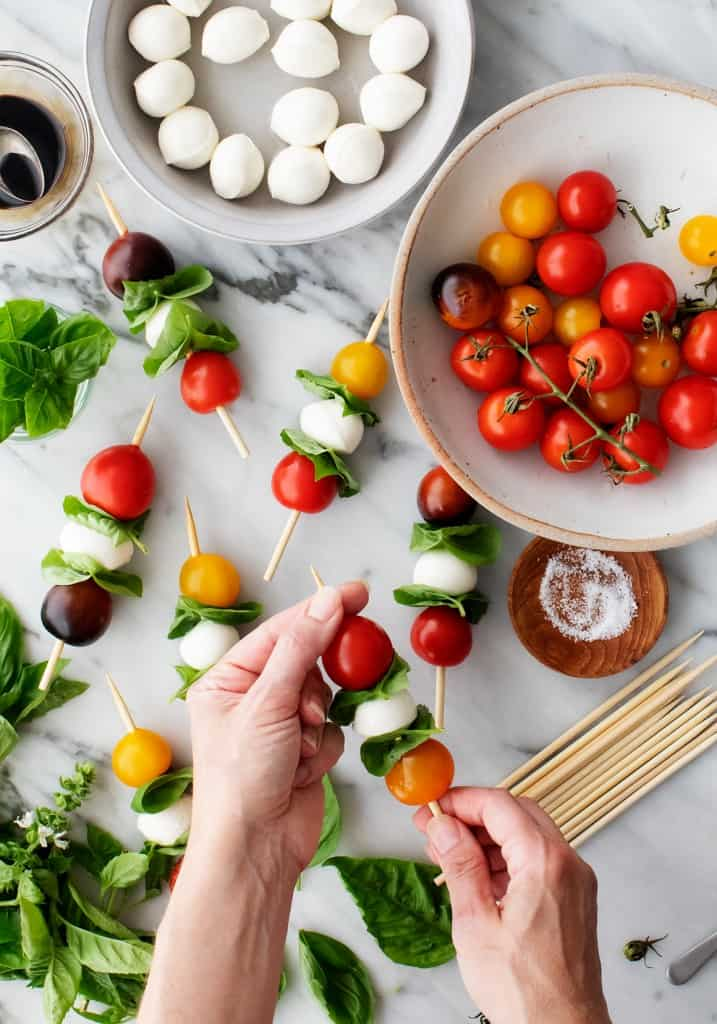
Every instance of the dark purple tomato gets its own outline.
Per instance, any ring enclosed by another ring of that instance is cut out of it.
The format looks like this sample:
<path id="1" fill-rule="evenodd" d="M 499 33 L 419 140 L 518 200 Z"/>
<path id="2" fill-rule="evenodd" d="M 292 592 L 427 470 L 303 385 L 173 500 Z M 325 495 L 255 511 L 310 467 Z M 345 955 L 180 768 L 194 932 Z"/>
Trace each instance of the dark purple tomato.
<path id="1" fill-rule="evenodd" d="M 459 263 L 447 267 L 437 275 L 432 286 L 432 299 L 443 320 L 450 326 L 463 332 L 470 331 L 481 326 L 499 314 L 501 302 L 501 290 L 493 277 L 488 271 L 477 265 L 469 263 Z"/>
<path id="2" fill-rule="evenodd" d="M 439 526 L 461 525 L 469 522 L 476 507 L 476 501 L 457 484 L 441 466 L 437 466 L 428 472 L 422 479 L 418 489 L 417 502 L 419 510 L 425 521 L 432 525 Z"/>
<path id="3" fill-rule="evenodd" d="M 92 578 L 72 585 L 56 585 L 49 590 L 44 600 L 41 611 L 41 620 L 47 631 L 56 638 L 72 646 L 85 646 L 94 642 L 102 636 L 110 625 L 112 614 L 112 602 L 111 595 L 92 580 Z"/>
<path id="4" fill-rule="evenodd" d="M 120 299 L 124 294 L 123 282 L 154 280 L 168 276 L 175 272 L 175 263 L 171 253 L 166 246 L 153 236 L 140 232 L 128 232 L 115 240 L 107 250 L 103 260 L 102 272 L 104 280 L 109 290 Z"/>

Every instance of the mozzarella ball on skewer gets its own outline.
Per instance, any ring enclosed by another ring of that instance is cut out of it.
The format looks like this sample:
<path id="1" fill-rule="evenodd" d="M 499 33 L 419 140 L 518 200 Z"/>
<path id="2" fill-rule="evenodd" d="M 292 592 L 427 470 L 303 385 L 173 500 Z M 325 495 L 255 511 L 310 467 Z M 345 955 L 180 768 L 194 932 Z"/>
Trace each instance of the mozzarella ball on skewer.
<path id="1" fill-rule="evenodd" d="M 145 60 L 154 63 L 179 57 L 191 48 L 191 34 L 189 21 L 180 11 L 167 4 L 154 4 L 139 11 L 129 24 L 128 34 L 131 45 Z"/>
<path id="2" fill-rule="evenodd" d="M 339 27 L 352 34 L 369 35 L 385 20 L 397 14 L 398 9 L 395 0 L 333 0 L 331 15 L 332 19 Z"/>
<path id="3" fill-rule="evenodd" d="M 291 22 L 282 31 L 272 50 L 272 54 L 278 67 L 288 74 L 302 78 L 322 78 L 337 70 L 340 66 L 339 50 L 336 39 L 329 29 L 318 21 L 304 19 Z"/>
<path id="4" fill-rule="evenodd" d="M 344 184 L 358 184 L 366 182 L 376 177 L 384 161 L 385 149 L 381 135 L 376 129 L 365 124 L 356 123 L 343 125 L 333 132 L 326 142 L 324 153 L 331 172 Z"/>
<path id="5" fill-rule="evenodd" d="M 271 7 L 278 15 L 288 20 L 302 20 L 306 19 L 317 20 L 322 20 L 329 15 L 331 7 L 331 0 L 272 0 Z"/>
<path id="6" fill-rule="evenodd" d="M 213 0 L 167 0 L 171 5 L 176 8 L 188 17 L 199 17 L 210 7 Z"/>
<path id="7" fill-rule="evenodd" d="M 219 141 L 219 134 L 211 115 L 204 109 L 192 106 L 185 106 L 167 116 L 162 122 L 159 129 L 159 144 L 164 160 L 168 165 L 187 170 L 195 170 L 209 163 Z"/>
<path id="8" fill-rule="evenodd" d="M 426 96 L 425 87 L 405 74 L 380 74 L 369 80 L 361 90 L 360 103 L 363 118 L 365 122 L 383 133 L 400 129 L 412 119 L 424 105 Z"/>
<path id="9" fill-rule="evenodd" d="M 268 41 L 270 34 L 267 22 L 256 10 L 241 6 L 232 6 L 219 11 L 208 20 L 204 28 L 202 39 L 202 55 L 213 62 L 223 64 L 232 64 L 241 62 L 254 54 Z"/>
<path id="10" fill-rule="evenodd" d="M 179 654 L 184 663 L 197 670 L 207 670 L 219 661 L 239 640 L 239 633 L 233 626 L 209 621 L 201 621 L 182 637 L 179 647 Z"/>
<path id="11" fill-rule="evenodd" d="M 268 185 L 272 197 L 289 204 L 298 205 L 307 205 L 320 199 L 329 187 L 331 175 L 327 162 L 321 150 L 311 147 L 291 146 L 279 152 L 270 165 L 268 175 Z"/>
<path id="12" fill-rule="evenodd" d="M 467 593 L 475 589 L 478 576 L 477 568 L 468 564 L 449 552 L 445 551 L 428 551 L 421 555 L 415 565 L 413 577 L 413 583 L 424 587 L 441 591 L 450 595 L 456 596 Z"/>
<path id="13" fill-rule="evenodd" d="M 134 82 L 135 93 L 138 105 L 145 114 L 152 117 L 163 118 L 189 103 L 195 92 L 195 77 L 190 67 L 179 60 L 173 59 L 159 62 L 146 69 Z"/>
<path id="14" fill-rule="evenodd" d="M 140 813 L 137 818 L 137 827 L 139 831 L 149 842 L 168 847 L 174 846 L 189 830 L 191 825 L 192 805 L 192 796 L 184 795 L 172 805 L 157 813 Z"/>
<path id="15" fill-rule="evenodd" d="M 60 549 L 69 553 L 89 555 L 102 565 L 105 569 L 116 570 L 130 562 L 134 552 L 134 544 L 130 541 L 125 541 L 115 546 L 111 538 L 101 533 L 70 519 L 64 526 L 60 534 L 59 543 Z"/>
<path id="16" fill-rule="evenodd" d="M 381 699 L 369 700 L 357 706 L 354 721 L 354 730 L 365 739 L 381 735 L 405 728 L 413 723 L 417 714 L 417 706 L 414 699 L 407 689 L 385 700 Z"/>
<path id="17" fill-rule="evenodd" d="M 361 416 L 357 414 L 344 415 L 344 403 L 341 399 L 332 398 L 312 403 L 304 407 L 300 415 L 300 427 L 303 432 L 326 447 L 341 454 L 352 454 L 358 447 L 364 435 L 364 424 Z"/>
<path id="18" fill-rule="evenodd" d="M 339 106 L 333 95 L 328 91 L 310 87 L 305 87 L 290 91 L 279 99 L 273 109 L 271 121 L 271 130 L 288 145 L 315 146 L 325 142 L 337 126 L 339 118 Z"/>
<path id="19" fill-rule="evenodd" d="M 150 316 L 145 325 L 145 339 L 147 344 L 152 348 L 156 346 L 163 331 L 172 306 L 172 301 L 166 301 L 160 305 L 154 313 Z M 196 310 L 200 310 L 200 306 L 190 299 L 183 299 L 182 301 Z"/>
<path id="20" fill-rule="evenodd" d="M 236 199 L 243 198 L 253 193 L 259 186 L 264 176 L 265 168 L 264 158 L 255 143 L 245 134 L 235 134 L 222 140 L 217 147 L 210 162 L 210 176 L 214 190 L 221 197 L 227 199 Z"/>
<path id="21" fill-rule="evenodd" d="M 428 31 L 425 25 L 419 19 L 406 15 L 397 15 L 386 20 L 372 33 L 369 50 L 371 59 L 381 73 L 400 73 L 409 71 L 422 62 L 429 50 L 430 42 Z"/>

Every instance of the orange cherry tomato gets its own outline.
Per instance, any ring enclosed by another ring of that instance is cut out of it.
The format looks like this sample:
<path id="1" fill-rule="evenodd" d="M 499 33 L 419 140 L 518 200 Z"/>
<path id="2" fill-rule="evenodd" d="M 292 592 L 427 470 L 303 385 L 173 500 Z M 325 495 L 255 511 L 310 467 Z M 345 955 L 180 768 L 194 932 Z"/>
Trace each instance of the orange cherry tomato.
<path id="1" fill-rule="evenodd" d="M 234 565 L 220 554 L 202 553 L 186 560 L 180 572 L 180 591 L 184 596 L 213 607 L 230 607 L 235 604 L 240 592 L 241 578 Z"/>
<path id="2" fill-rule="evenodd" d="M 150 730 L 140 728 L 136 728 L 125 735 L 116 745 L 112 755 L 112 765 L 114 773 L 119 780 L 129 787 L 137 788 L 144 785 L 163 774 L 169 769 L 172 761 L 172 750 L 167 741 L 160 735 Z"/>
<path id="3" fill-rule="evenodd" d="M 596 300 L 588 297 L 568 298 L 555 308 L 553 329 L 556 337 L 565 347 L 570 347 L 588 332 L 595 330 L 601 326 L 601 312 L 599 304 Z"/>
<path id="4" fill-rule="evenodd" d="M 400 802 L 410 806 L 421 806 L 440 799 L 451 787 L 455 771 L 454 761 L 449 751 L 444 745 L 433 739 L 429 739 L 418 747 L 406 754 L 391 770 L 384 779 L 391 794 Z"/>
<path id="5" fill-rule="evenodd" d="M 630 413 L 639 413 L 641 402 L 641 394 L 640 390 L 633 380 L 629 380 L 611 389 L 597 392 L 592 392 L 588 398 L 588 410 L 595 419 L 604 424 L 614 424 L 621 423 Z"/>
<path id="6" fill-rule="evenodd" d="M 534 344 L 543 340 L 549 333 L 553 325 L 553 310 L 549 300 L 544 293 L 529 285 L 518 285 L 506 289 L 497 318 L 498 325 L 503 332 L 515 340 L 524 343 L 526 339 L 526 325 L 529 344 Z"/>
<path id="7" fill-rule="evenodd" d="M 536 181 L 525 181 L 514 184 L 502 197 L 500 208 L 501 217 L 507 229 L 513 234 L 523 238 L 536 239 L 547 235 L 557 222 L 558 210 L 556 199 L 547 187 Z"/>
<path id="8" fill-rule="evenodd" d="M 533 271 L 535 264 L 535 252 L 530 241 L 504 231 L 498 231 L 490 234 L 483 239 L 478 249 L 477 260 L 479 265 L 491 273 L 499 285 L 504 287 L 519 284 L 527 280 Z"/>
<path id="9" fill-rule="evenodd" d="M 639 386 L 647 388 L 664 388 L 674 380 L 679 372 L 681 364 L 681 354 L 680 347 L 674 339 L 666 335 L 661 339 L 653 334 L 646 334 L 633 345 L 633 354 L 632 377 Z"/>

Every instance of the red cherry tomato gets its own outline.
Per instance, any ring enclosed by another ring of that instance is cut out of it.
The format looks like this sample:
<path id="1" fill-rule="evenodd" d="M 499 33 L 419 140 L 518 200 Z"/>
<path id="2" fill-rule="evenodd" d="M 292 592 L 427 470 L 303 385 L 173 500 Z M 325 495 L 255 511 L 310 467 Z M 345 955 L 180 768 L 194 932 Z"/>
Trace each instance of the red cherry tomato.
<path id="1" fill-rule="evenodd" d="M 281 460 L 277 465 L 272 476 L 272 491 L 277 501 L 286 507 L 300 512 L 312 514 L 321 512 L 331 504 L 338 492 L 337 477 L 329 476 L 317 481 L 315 477 L 315 469 L 313 463 L 306 456 L 293 452 Z"/>
<path id="2" fill-rule="evenodd" d="M 168 879 L 168 885 L 171 893 L 173 891 L 177 883 L 182 867 L 184 858 L 182 856 L 173 866 Z"/>
<path id="3" fill-rule="evenodd" d="M 460 487 L 441 466 L 436 466 L 425 475 L 419 485 L 417 500 L 419 511 L 425 521 L 433 525 L 445 526 L 466 524 L 470 520 L 477 505 L 476 501 Z"/>
<path id="4" fill-rule="evenodd" d="M 410 806 L 421 806 L 443 797 L 450 788 L 454 779 L 455 767 L 452 756 L 444 745 L 433 739 L 429 739 L 416 748 L 404 755 L 385 777 L 386 785 L 396 800 Z"/>
<path id="5" fill-rule="evenodd" d="M 572 378 L 568 364 L 568 354 L 566 348 L 558 342 L 540 344 L 532 347 L 530 351 L 532 356 L 557 387 L 567 393 L 572 383 Z M 536 395 L 550 394 L 552 389 L 539 372 L 531 364 L 527 359 L 522 359 L 519 379 L 521 387 Z M 549 404 L 559 404 L 561 399 L 555 397 L 545 400 Z"/>
<path id="6" fill-rule="evenodd" d="M 478 412 L 478 427 L 485 440 L 495 448 L 506 451 L 517 451 L 527 448 L 537 441 L 543 431 L 545 420 L 545 413 L 541 402 L 525 391 L 508 387 L 493 392 L 486 397 Z"/>
<path id="7" fill-rule="evenodd" d="M 661 396 L 658 408 L 659 420 L 671 440 L 677 444 L 687 448 L 700 449 L 708 448 L 717 443 L 717 381 L 707 377 L 691 375 L 676 380 L 668 386 Z"/>
<path id="8" fill-rule="evenodd" d="M 586 170 L 573 173 L 564 180 L 557 193 L 558 206 L 561 219 L 571 229 L 593 233 L 601 231 L 611 223 L 617 211 L 617 192 L 612 182 L 603 174 L 593 170 Z"/>
<path id="9" fill-rule="evenodd" d="M 717 311 L 706 311 L 697 315 L 690 324 L 682 343 L 682 353 L 685 361 L 690 368 L 696 372 L 710 376 L 717 376 Z"/>
<path id="10" fill-rule="evenodd" d="M 611 433 L 622 440 L 629 449 L 660 471 L 665 468 L 669 457 L 669 443 L 664 431 L 658 424 L 646 419 L 639 419 L 638 423 L 629 430 L 619 425 L 613 428 Z M 648 470 L 639 471 L 639 465 L 634 458 L 613 445 L 604 444 L 603 449 L 605 467 L 615 480 L 632 485 L 642 485 L 655 479 L 656 475 Z"/>
<path id="11" fill-rule="evenodd" d="M 468 387 L 476 392 L 491 391 L 514 382 L 518 372 L 519 360 L 518 354 L 500 332 L 482 329 L 463 336 L 455 343 L 451 355 L 451 366 L 457 377 Z"/>
<path id="12" fill-rule="evenodd" d="M 677 300 L 675 287 L 671 279 L 660 267 L 644 262 L 634 262 L 621 265 L 611 271 L 604 280 L 599 299 L 602 313 L 611 325 L 628 333 L 641 333 L 645 327 L 643 319 L 647 313 L 658 312 L 665 323 L 670 323 L 675 315 Z"/>
<path id="13" fill-rule="evenodd" d="M 594 464 L 600 453 L 600 442 L 594 439 L 594 429 L 570 408 L 563 408 L 554 413 L 548 421 L 545 432 L 541 440 L 541 452 L 547 464 L 561 472 L 574 474 L 585 470 Z"/>
<path id="14" fill-rule="evenodd" d="M 579 296 L 591 291 L 603 277 L 607 264 L 605 252 L 600 242 L 591 235 L 574 231 L 564 231 L 550 236 L 541 243 L 537 253 L 536 264 L 539 276 L 547 288 L 563 296 Z"/>
<path id="15" fill-rule="evenodd" d="M 585 335 L 571 347 L 568 359 L 569 370 L 573 378 L 588 391 L 597 392 L 616 388 L 630 377 L 632 365 L 633 353 L 630 343 L 622 332 L 613 328 L 600 328 Z"/>
<path id="16" fill-rule="evenodd" d="M 202 414 L 214 412 L 218 407 L 230 404 L 238 398 L 241 392 L 241 378 L 238 370 L 231 360 L 224 354 L 212 351 L 201 351 L 193 354 L 186 360 L 181 377 L 181 394 L 185 403 L 192 411 Z"/>
<path id="17" fill-rule="evenodd" d="M 151 462 L 138 445 L 127 444 L 108 447 L 97 454 L 86 464 L 81 479 L 81 489 L 85 501 L 103 510 L 115 518 L 122 520 L 136 519 L 150 508 L 155 494 L 155 473 Z"/>
<path id="18" fill-rule="evenodd" d="M 326 672 L 335 684 L 346 690 L 357 691 L 370 689 L 378 683 L 390 668 L 394 655 L 394 649 L 388 634 L 374 621 L 359 615 L 351 615 L 345 617 L 334 640 L 323 655 L 323 665 Z"/>
<path id="19" fill-rule="evenodd" d="M 413 625 L 410 638 L 413 649 L 418 656 L 431 665 L 446 667 L 453 667 L 462 663 L 471 652 L 473 639 L 471 624 L 453 608 L 438 606 L 426 609 L 418 615 Z"/>

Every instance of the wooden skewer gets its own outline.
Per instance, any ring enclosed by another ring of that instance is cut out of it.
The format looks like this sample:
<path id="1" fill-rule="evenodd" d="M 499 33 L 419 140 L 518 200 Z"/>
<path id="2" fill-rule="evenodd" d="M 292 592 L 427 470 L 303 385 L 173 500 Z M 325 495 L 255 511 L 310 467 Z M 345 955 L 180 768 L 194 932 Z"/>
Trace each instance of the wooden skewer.
<path id="1" fill-rule="evenodd" d="M 156 402 L 156 395 L 150 401 L 136 429 L 132 439 L 131 444 L 137 447 L 141 447 L 148 428 L 151 421 Z"/>
<path id="2" fill-rule="evenodd" d="M 273 578 L 299 521 L 301 514 L 298 510 L 293 510 L 290 515 L 275 548 L 263 578 L 265 582 L 270 582 Z"/>
<path id="3" fill-rule="evenodd" d="M 310 571 L 316 585 L 319 590 L 323 588 L 325 585 L 324 581 L 318 572 L 313 565 L 310 567 Z"/>
<path id="4" fill-rule="evenodd" d="M 446 680 L 446 668 L 439 665 L 436 669 L 435 698 L 435 727 L 441 730 L 445 729 Z"/>
<path id="5" fill-rule="evenodd" d="M 58 639 L 54 644 L 42 675 L 38 685 L 38 689 L 43 692 L 48 690 L 55 675 L 58 663 L 62 656 L 65 646 L 64 641 Z"/>
<path id="6" fill-rule="evenodd" d="M 378 312 L 372 324 L 366 337 L 365 342 L 372 345 L 376 340 L 383 324 L 388 308 L 390 300 L 387 298 Z"/>
<path id="7" fill-rule="evenodd" d="M 125 236 L 128 232 L 128 227 L 121 216 L 117 208 L 105 190 L 102 184 L 98 183 L 97 187 L 104 204 L 109 217 L 119 236 Z"/>
<path id="8" fill-rule="evenodd" d="M 106 673 L 106 680 L 111 692 L 116 707 L 120 717 L 128 733 L 136 730 L 136 725 L 134 720 L 124 699 L 115 682 L 109 673 Z"/>
<path id="9" fill-rule="evenodd" d="M 438 818 L 444 815 L 443 814 L 438 801 L 430 801 L 428 806 L 434 818 Z"/>
<path id="10" fill-rule="evenodd" d="M 241 457 L 245 459 L 249 457 L 250 453 L 249 449 L 239 431 L 235 422 L 225 406 L 220 405 L 216 407 L 216 412 L 235 446 Z"/>
<path id="11" fill-rule="evenodd" d="M 185 522 L 189 549 L 192 557 L 195 557 L 201 554 L 196 524 L 188 497 L 185 497 Z"/>

